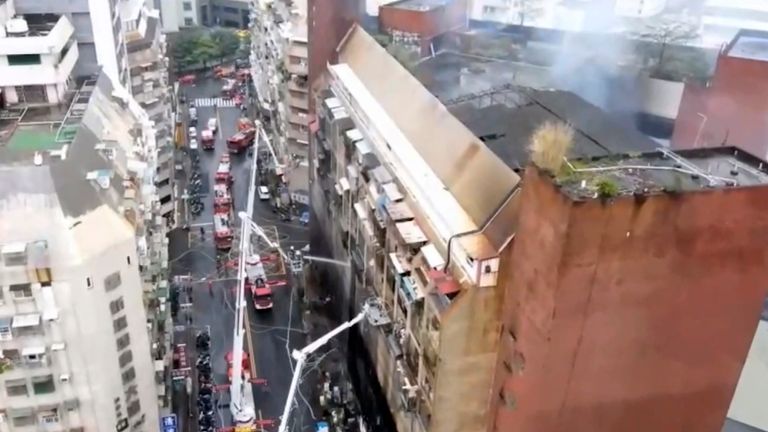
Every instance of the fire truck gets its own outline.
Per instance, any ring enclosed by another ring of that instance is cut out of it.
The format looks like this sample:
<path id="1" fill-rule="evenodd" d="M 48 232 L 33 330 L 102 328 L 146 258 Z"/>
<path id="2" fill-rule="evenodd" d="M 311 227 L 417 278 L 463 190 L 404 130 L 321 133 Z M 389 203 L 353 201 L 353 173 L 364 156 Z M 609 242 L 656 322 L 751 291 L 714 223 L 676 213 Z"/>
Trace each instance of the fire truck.
<path id="1" fill-rule="evenodd" d="M 202 148 L 205 150 L 210 150 L 214 149 L 215 145 L 215 141 L 213 132 L 209 129 L 206 129 L 201 132 L 201 138 Z"/>
<path id="2" fill-rule="evenodd" d="M 231 166 L 229 156 L 225 154 L 221 158 L 215 174 L 215 183 L 219 184 L 223 184 L 228 186 L 232 184 L 233 180 L 230 170 Z"/>
<path id="3" fill-rule="evenodd" d="M 254 124 L 252 120 L 246 117 L 242 117 L 238 120 L 237 127 L 238 131 L 243 131 L 254 128 Z"/>
<path id="4" fill-rule="evenodd" d="M 217 250 L 225 251 L 231 249 L 233 241 L 233 233 L 230 224 L 229 214 L 225 213 L 215 213 L 213 217 L 214 219 L 214 242 Z"/>
<path id="5" fill-rule="evenodd" d="M 232 198 L 229 189 L 226 184 L 216 183 L 213 188 L 214 196 L 214 213 L 221 213 L 230 214 L 232 206 Z"/>
<path id="6" fill-rule="evenodd" d="M 249 128 L 240 131 L 228 139 L 227 142 L 228 149 L 230 153 L 240 153 L 244 150 L 253 145 L 256 134 L 256 128 Z"/>
<path id="7" fill-rule="evenodd" d="M 244 376 L 250 375 L 250 364 L 249 357 L 248 353 L 244 352 L 242 354 L 242 368 Z M 225 356 L 225 360 L 227 364 L 228 368 L 228 372 L 227 373 L 229 381 L 231 382 L 232 376 L 233 352 L 228 352 Z"/>
<path id="8" fill-rule="evenodd" d="M 254 305 L 256 310 L 271 310 L 273 306 L 272 293 L 272 287 L 266 283 L 267 279 L 263 265 L 259 256 L 254 256 L 247 259 L 245 264 L 246 280 L 246 290 L 250 289 L 253 299 Z"/>

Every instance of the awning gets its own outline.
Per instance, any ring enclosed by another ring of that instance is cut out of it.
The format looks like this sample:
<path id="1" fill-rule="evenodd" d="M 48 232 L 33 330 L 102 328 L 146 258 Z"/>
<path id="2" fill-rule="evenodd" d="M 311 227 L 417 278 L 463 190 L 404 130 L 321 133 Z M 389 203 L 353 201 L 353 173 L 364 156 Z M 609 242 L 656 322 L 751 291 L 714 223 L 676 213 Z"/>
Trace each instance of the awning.
<path id="1" fill-rule="evenodd" d="M 400 275 L 404 274 L 406 271 L 403 267 L 396 253 L 390 253 L 389 256 L 391 262 L 396 273 Z"/>
<path id="2" fill-rule="evenodd" d="M 343 196 L 343 191 L 339 183 L 335 183 L 337 184 L 334 184 L 334 188 L 337 194 L 341 196 L 342 194 Z"/>
<path id="3" fill-rule="evenodd" d="M 350 184 L 347 178 L 346 177 L 342 177 L 341 179 L 340 177 L 339 183 L 341 187 L 343 192 L 346 192 L 350 190 L 351 188 Z"/>
<path id="4" fill-rule="evenodd" d="M 460 291 L 461 287 L 459 283 L 452 277 L 441 271 L 437 270 L 430 270 L 429 273 L 429 277 L 433 282 L 435 286 L 439 292 L 445 295 L 452 294 Z"/>
<path id="5" fill-rule="evenodd" d="M 12 328 L 23 328 L 27 327 L 38 326 L 40 323 L 41 318 L 40 314 L 32 313 L 34 314 L 28 314 L 16 315 L 13 319 Z"/>
<path id="6" fill-rule="evenodd" d="M 360 202 L 356 202 L 353 206 L 357 215 L 359 219 L 364 220 L 368 219 L 367 218 L 367 214 L 364 205 Z"/>
<path id="7" fill-rule="evenodd" d="M 20 254 L 26 252 L 26 243 L 22 242 L 18 242 L 16 243 L 10 243 L 3 246 L 2 250 L 2 254 Z"/>
<path id="8" fill-rule="evenodd" d="M 414 215 L 412 211 L 408 205 L 404 202 L 398 202 L 394 203 L 390 203 L 386 205 L 385 209 L 387 213 L 392 220 L 396 222 L 405 221 L 409 220 L 414 219 Z"/>
<path id="9" fill-rule="evenodd" d="M 419 243 L 424 243 L 428 240 L 423 232 L 415 221 L 409 221 L 403 222 L 396 223 L 396 227 L 398 232 L 405 243 L 409 245 Z"/>
<path id="10" fill-rule="evenodd" d="M 385 194 L 386 194 L 390 201 L 394 202 L 402 200 L 404 197 L 402 193 L 399 190 L 398 186 L 394 182 L 383 184 L 383 189 Z"/>
<path id="11" fill-rule="evenodd" d="M 52 286 L 44 286 L 41 290 L 42 316 L 44 321 L 53 321 L 59 318 L 59 312 L 55 300 Z"/>
<path id="12" fill-rule="evenodd" d="M 364 155 L 372 152 L 372 149 L 370 145 L 365 139 L 355 142 L 355 147 L 357 151 L 360 155 Z"/>
<path id="13" fill-rule="evenodd" d="M 445 261 L 437 249 L 434 244 L 430 243 L 421 248 L 421 251 L 427 263 L 431 269 L 441 269 L 445 265 Z"/>
<path id="14" fill-rule="evenodd" d="M 23 356 L 34 356 L 41 355 L 45 354 L 46 351 L 45 346 L 34 346 L 30 347 L 26 347 L 22 349 L 21 354 Z"/>
<path id="15" fill-rule="evenodd" d="M 164 360 L 155 360 L 154 363 L 154 368 L 155 372 L 163 372 L 165 368 L 165 364 Z"/>

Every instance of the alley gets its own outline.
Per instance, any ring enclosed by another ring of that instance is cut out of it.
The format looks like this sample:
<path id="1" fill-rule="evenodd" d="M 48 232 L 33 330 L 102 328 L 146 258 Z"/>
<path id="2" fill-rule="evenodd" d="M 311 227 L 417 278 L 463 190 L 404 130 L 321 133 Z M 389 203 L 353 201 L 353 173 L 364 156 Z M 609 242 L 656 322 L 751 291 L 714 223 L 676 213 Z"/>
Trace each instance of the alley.
<path id="1" fill-rule="evenodd" d="M 235 229 L 234 248 L 227 254 L 217 253 L 213 243 L 213 209 L 211 192 L 217 165 L 222 155 L 227 154 L 226 139 L 236 133 L 241 110 L 217 98 L 223 81 L 210 78 L 199 80 L 196 85 L 183 87 L 187 106 L 196 104 L 198 115 L 198 133 L 206 127 L 209 118 L 216 118 L 219 126 L 214 150 L 199 150 L 202 178 L 210 187 L 203 187 L 202 199 L 206 208 L 197 216 L 189 216 L 188 249 L 172 262 L 174 274 L 189 275 L 192 283 L 191 323 L 187 322 L 184 310 L 179 315 L 176 325 L 190 325 L 196 330 L 210 328 L 212 343 L 211 351 L 213 378 L 217 385 L 228 384 L 225 356 L 231 350 L 234 320 L 237 251 L 236 247 L 239 242 L 239 221 L 235 215 L 246 206 L 250 175 L 251 157 L 246 153 L 231 156 L 234 181 L 231 189 L 236 213 L 231 219 Z M 274 309 L 257 313 L 248 294 L 248 321 L 246 350 L 256 352 L 251 357 L 251 367 L 256 378 L 266 380 L 266 384 L 253 384 L 256 408 L 261 418 L 277 420 L 282 411 L 292 375 L 288 349 L 303 347 L 303 329 L 298 301 L 293 297 L 290 284 L 274 288 Z M 269 202 L 256 199 L 253 219 L 267 231 L 274 234 L 286 251 L 291 245 L 298 249 L 308 244 L 307 229 L 296 222 L 282 222 L 272 210 Z M 219 426 L 229 426 L 228 394 L 221 392 L 218 404 L 220 413 Z M 290 275 L 285 272 L 285 266 L 271 266 L 272 278 L 290 282 Z M 298 412 L 295 424 L 306 423 L 305 427 L 292 430 L 310 429 L 311 421 L 301 421 Z M 209 293 L 209 281 L 213 289 Z"/>

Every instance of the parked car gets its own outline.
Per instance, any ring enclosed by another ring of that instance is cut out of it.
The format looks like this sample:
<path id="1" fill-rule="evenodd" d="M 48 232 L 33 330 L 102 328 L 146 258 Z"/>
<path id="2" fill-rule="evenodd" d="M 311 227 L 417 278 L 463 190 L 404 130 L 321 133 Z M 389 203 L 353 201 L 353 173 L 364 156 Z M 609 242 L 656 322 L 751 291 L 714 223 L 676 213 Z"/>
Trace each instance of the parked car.
<path id="1" fill-rule="evenodd" d="M 258 191 L 259 199 L 263 201 L 268 200 L 270 199 L 270 195 L 269 190 L 267 187 L 262 185 L 258 187 Z"/>
<path id="2" fill-rule="evenodd" d="M 190 127 L 188 131 L 188 134 L 190 139 L 197 138 L 197 131 L 195 127 Z"/>
<path id="3" fill-rule="evenodd" d="M 195 139 L 193 138 L 189 140 L 189 148 L 192 150 L 197 150 L 198 148 L 198 141 Z"/>

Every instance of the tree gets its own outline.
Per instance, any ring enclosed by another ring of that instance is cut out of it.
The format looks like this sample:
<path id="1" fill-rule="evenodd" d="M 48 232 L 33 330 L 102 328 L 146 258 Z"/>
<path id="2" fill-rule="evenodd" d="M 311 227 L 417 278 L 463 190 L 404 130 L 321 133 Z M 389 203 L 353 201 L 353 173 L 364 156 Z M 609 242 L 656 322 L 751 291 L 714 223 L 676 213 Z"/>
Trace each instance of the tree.
<path id="1" fill-rule="evenodd" d="M 542 0 L 516 0 L 515 3 L 516 11 L 520 26 L 524 26 L 526 20 L 535 19 L 541 17 L 545 10 Z"/>
<path id="2" fill-rule="evenodd" d="M 210 38 L 218 48 L 219 54 L 221 58 L 233 56 L 237 53 L 241 43 L 239 38 L 233 29 L 217 29 L 210 33 Z"/>
<path id="3" fill-rule="evenodd" d="M 661 18 L 646 22 L 634 35 L 636 38 L 653 42 L 656 46 L 657 51 L 652 69 L 654 74 L 664 67 L 665 57 L 667 50 L 670 45 L 681 45 L 698 38 L 699 34 L 698 28 L 694 23 L 670 17 L 661 17 Z"/>
<path id="4" fill-rule="evenodd" d="M 202 63 L 204 68 L 207 67 L 208 63 L 223 57 L 221 46 L 208 35 L 204 35 L 195 41 L 194 49 L 191 54 L 194 63 L 192 64 Z"/>

